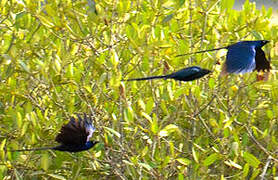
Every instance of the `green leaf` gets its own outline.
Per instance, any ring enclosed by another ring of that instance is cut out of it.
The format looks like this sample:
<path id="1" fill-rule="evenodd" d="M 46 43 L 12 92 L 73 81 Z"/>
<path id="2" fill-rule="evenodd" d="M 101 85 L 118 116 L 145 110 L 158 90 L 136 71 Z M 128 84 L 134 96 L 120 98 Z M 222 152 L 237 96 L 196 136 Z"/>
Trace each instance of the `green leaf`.
<path id="1" fill-rule="evenodd" d="M 1 0 L 1 7 L 5 7 L 6 4 L 8 0 Z"/>
<path id="2" fill-rule="evenodd" d="M 134 118 L 134 114 L 133 110 L 129 105 L 127 109 L 125 109 L 124 114 L 124 119 L 128 122 L 133 122 Z"/>
<path id="3" fill-rule="evenodd" d="M 234 118 L 232 118 L 226 117 L 228 118 L 225 123 L 224 128 L 224 129 L 230 127 L 230 128 L 233 126 L 231 126 L 234 121 Z"/>
<path id="4" fill-rule="evenodd" d="M 6 139 L 5 139 L 3 140 L 2 141 L 0 147 L 0 151 L 4 149 L 6 143 Z"/>
<path id="5" fill-rule="evenodd" d="M 45 170 L 46 171 L 48 169 L 49 165 L 49 160 L 50 156 L 49 158 L 48 153 L 47 155 L 46 153 L 42 155 L 41 160 L 41 168 Z"/>
<path id="6" fill-rule="evenodd" d="M 170 135 L 172 133 L 177 133 L 175 134 L 180 135 L 181 133 L 178 127 L 179 126 L 177 126 L 173 124 L 170 124 L 168 125 L 159 132 L 159 136 L 161 137 L 165 137 Z"/>
<path id="7" fill-rule="evenodd" d="M 247 152 L 244 152 L 243 155 L 244 160 L 250 165 L 256 168 L 258 168 L 258 166 L 259 166 L 261 162 L 253 155 Z"/>
<path id="8" fill-rule="evenodd" d="M 257 179 L 256 178 L 261 172 L 261 170 L 259 169 L 254 169 L 252 173 L 252 175 L 250 179 L 251 180 Z"/>
<path id="9" fill-rule="evenodd" d="M 111 62 L 114 68 L 116 68 L 119 62 L 119 58 L 117 52 L 113 49 L 112 51 Z"/>
<path id="10" fill-rule="evenodd" d="M 258 32 L 253 30 L 252 32 L 251 30 L 251 32 L 255 38 L 259 40 L 264 39 L 262 34 Z"/>
<path id="11" fill-rule="evenodd" d="M 208 166 L 212 164 L 221 157 L 219 155 L 218 153 L 214 153 L 210 155 L 204 160 L 203 164 L 206 166 Z"/>
<path id="12" fill-rule="evenodd" d="M 147 154 L 149 150 L 148 146 L 145 146 L 145 147 L 141 153 L 141 155 L 143 158 L 146 154 L 147 156 Z"/>
<path id="13" fill-rule="evenodd" d="M 179 173 L 178 176 L 178 180 L 184 180 L 184 175 L 181 173 Z"/>
<path id="14" fill-rule="evenodd" d="M 197 154 L 193 146 L 192 148 L 192 152 L 193 158 L 195 161 L 195 162 L 199 163 L 199 159 Z"/>
<path id="15" fill-rule="evenodd" d="M 179 0 L 179 5 L 182 6 L 185 2 L 185 0 Z"/>
<path id="16" fill-rule="evenodd" d="M 273 119 L 274 117 L 273 111 L 269 109 L 267 110 L 266 111 L 267 116 L 269 119 Z"/>
<path id="17" fill-rule="evenodd" d="M 241 170 L 242 168 L 240 165 L 231 160 L 227 160 L 229 161 L 225 161 L 224 163 L 229 166 L 232 167 L 236 168 Z"/>
<path id="18" fill-rule="evenodd" d="M 244 166 L 243 171 L 243 177 L 247 177 L 249 173 L 249 165 L 247 162 Z"/>
<path id="19" fill-rule="evenodd" d="M 231 146 L 231 150 L 234 155 L 237 156 L 239 155 L 239 146 L 238 142 L 233 142 Z"/>
<path id="20" fill-rule="evenodd" d="M 60 73 L 62 68 L 61 65 L 60 61 L 61 61 L 58 55 L 56 55 L 55 58 L 54 63 L 56 72 L 59 73 Z"/>
<path id="21" fill-rule="evenodd" d="M 2 141 L 0 145 L 0 159 L 4 159 L 5 157 L 5 153 L 4 148 L 6 144 L 6 139 L 2 140 Z M 0 178 L 1 176 L 1 170 L 0 172 Z"/>
<path id="22" fill-rule="evenodd" d="M 27 129 L 29 126 L 28 127 L 29 124 L 30 123 L 26 123 L 24 122 L 22 127 L 21 128 L 21 134 L 19 135 L 24 136 L 27 130 Z"/>
<path id="23" fill-rule="evenodd" d="M 17 127 L 20 129 L 22 126 L 22 116 L 20 112 L 17 112 L 17 117 L 16 118 L 17 122 L 16 120 L 17 124 Z"/>
<path id="24" fill-rule="evenodd" d="M 215 80 L 213 78 L 209 78 L 209 82 L 208 82 L 210 89 L 214 89 L 215 87 Z"/>
<path id="25" fill-rule="evenodd" d="M 126 160 L 123 160 L 124 163 L 131 166 L 135 166 L 134 165 L 133 163 Z"/>
<path id="26" fill-rule="evenodd" d="M 24 17 L 28 14 L 24 11 L 23 11 L 17 14 L 16 15 L 16 19 L 15 17 L 16 23 L 15 24 L 17 28 L 20 28 L 24 27 L 24 23 L 26 27 L 26 24 L 24 22 Z"/>
<path id="27" fill-rule="evenodd" d="M 153 168 L 149 165 L 145 163 L 138 163 L 138 165 L 148 170 L 149 171 L 153 170 L 151 169 Z"/>
<path id="28" fill-rule="evenodd" d="M 191 162 L 189 159 L 183 158 L 179 158 L 175 160 L 179 161 L 178 162 L 186 166 L 192 163 Z"/>
<path id="29" fill-rule="evenodd" d="M 29 73 L 30 71 L 30 70 L 26 64 L 21 60 L 19 60 L 19 63 L 20 65 L 24 70 L 25 71 Z"/>
<path id="30" fill-rule="evenodd" d="M 141 112 L 141 115 L 145 118 L 150 122 L 152 122 L 152 118 L 146 113 L 145 112 Z"/>
<path id="31" fill-rule="evenodd" d="M 155 105 L 154 101 L 152 100 L 154 99 L 148 99 L 146 106 L 146 113 L 150 114 L 152 111 Z"/>
<path id="32" fill-rule="evenodd" d="M 116 131 L 115 130 L 108 127 L 104 127 L 104 129 L 110 132 L 115 135 L 119 138 L 121 137 L 121 134 Z"/>
<path id="33" fill-rule="evenodd" d="M 172 14 L 168 15 L 163 19 L 162 23 L 165 23 L 171 20 L 174 16 L 173 12 Z"/>
<path id="34" fill-rule="evenodd" d="M 49 174 L 47 175 L 55 179 L 62 180 L 66 180 L 66 178 L 62 177 L 64 176 L 53 174 Z"/>
<path id="35" fill-rule="evenodd" d="M 159 128 L 158 127 L 158 119 L 156 115 L 154 113 L 153 116 L 153 121 L 151 123 L 151 129 L 154 134 L 157 134 Z"/>
<path id="36" fill-rule="evenodd" d="M 143 100 L 141 98 L 139 99 L 138 100 L 138 104 L 144 111 L 146 108 L 146 106 Z"/>
<path id="37" fill-rule="evenodd" d="M 225 9 L 229 9 L 233 8 L 235 0 L 222 0 L 221 3 L 221 7 L 223 11 Z"/>
<path id="38" fill-rule="evenodd" d="M 53 28 L 55 26 L 49 19 L 49 18 L 39 15 L 36 17 L 38 17 L 43 25 L 49 28 Z"/>

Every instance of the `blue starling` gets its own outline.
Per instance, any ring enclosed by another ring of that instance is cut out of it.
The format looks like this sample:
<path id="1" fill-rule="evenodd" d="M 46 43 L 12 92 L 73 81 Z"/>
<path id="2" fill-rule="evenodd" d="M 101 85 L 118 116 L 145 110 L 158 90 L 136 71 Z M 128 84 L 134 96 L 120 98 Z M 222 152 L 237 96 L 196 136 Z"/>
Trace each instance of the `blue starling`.
<path id="1" fill-rule="evenodd" d="M 69 122 L 67 124 L 63 125 L 58 135 L 57 135 L 55 140 L 59 143 L 60 143 L 60 145 L 52 147 L 44 147 L 31 149 L 11 150 L 14 151 L 28 151 L 45 150 L 49 150 L 49 149 L 61 151 L 74 152 L 78 152 L 87 150 L 91 148 L 96 144 L 99 142 L 95 141 L 91 141 L 89 140 L 92 136 L 92 135 L 95 130 L 94 126 L 92 125 L 92 121 L 91 116 L 89 117 L 88 118 L 86 114 L 84 114 L 84 118 L 82 118 L 78 115 L 77 114 L 78 119 L 71 117 Z"/>
<path id="2" fill-rule="evenodd" d="M 187 55 L 212 51 L 223 49 L 227 49 L 228 51 L 226 56 L 226 60 L 223 67 L 221 74 L 222 75 L 224 75 L 230 73 L 242 74 L 256 70 L 259 72 L 261 71 L 265 72 L 265 71 L 269 72 L 271 68 L 270 66 L 270 62 L 266 59 L 264 51 L 261 49 L 264 45 L 268 43 L 270 41 L 264 40 L 260 40 L 256 41 L 241 41 L 225 47 L 222 47 L 214 49 L 200 51 L 186 54 L 177 55 L 176 57 Z"/>
<path id="3" fill-rule="evenodd" d="M 182 81 L 190 81 L 201 78 L 202 77 L 211 72 L 210 70 L 201 68 L 197 66 L 191 66 L 193 67 L 188 67 L 180 70 L 171 74 L 158 76 L 152 76 L 148 77 L 140 78 L 127 79 L 126 81 L 135 81 L 133 80 L 139 81 L 144 80 L 159 79 L 161 78 L 166 79 L 172 79 Z"/>

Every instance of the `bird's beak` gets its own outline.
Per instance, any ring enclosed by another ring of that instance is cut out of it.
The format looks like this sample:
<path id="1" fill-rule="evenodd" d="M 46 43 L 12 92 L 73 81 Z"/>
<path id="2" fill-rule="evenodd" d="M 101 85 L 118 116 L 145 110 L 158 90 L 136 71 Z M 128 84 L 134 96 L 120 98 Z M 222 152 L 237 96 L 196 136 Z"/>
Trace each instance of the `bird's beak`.
<path id="1" fill-rule="evenodd" d="M 212 73 L 212 71 L 207 69 L 206 68 L 206 72 L 207 74 Z"/>
<path id="2" fill-rule="evenodd" d="M 265 40 L 263 42 L 264 45 L 270 42 L 271 41 Z"/>

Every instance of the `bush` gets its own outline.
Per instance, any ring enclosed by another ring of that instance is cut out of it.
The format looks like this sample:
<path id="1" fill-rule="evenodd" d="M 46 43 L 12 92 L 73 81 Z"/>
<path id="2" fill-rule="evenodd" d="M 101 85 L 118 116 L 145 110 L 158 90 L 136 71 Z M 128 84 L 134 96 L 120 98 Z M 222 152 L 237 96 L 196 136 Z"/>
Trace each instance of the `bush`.
<path id="1" fill-rule="evenodd" d="M 245 2 L 241 11 L 232 10 L 234 0 L 210 1 L 199 0 L 191 1 L 158 0 L 150 1 L 72 1 L 2 1 L 0 11 L 1 54 L 0 61 L 0 100 L 1 121 L 0 128 L 1 155 L 0 177 L 7 179 L 130 179 L 237 179 L 254 179 L 260 175 L 268 179 L 277 178 L 277 144 L 278 84 L 274 70 L 268 82 L 256 82 L 256 73 L 219 78 L 220 69 L 225 59 L 225 52 L 221 51 L 178 57 L 174 57 L 179 54 L 229 45 L 240 40 L 251 40 L 264 39 L 272 41 L 263 48 L 272 58 L 272 70 L 277 64 L 277 53 L 274 48 L 278 32 L 277 24 L 271 23 L 272 9 L 256 10 L 255 3 Z M 97 131 L 93 137 L 101 142 L 90 151 L 74 154 L 50 151 L 22 152 L 5 152 L 4 149 L 18 149 L 36 147 L 51 146 L 55 144 L 54 139 L 62 125 L 67 122 L 70 116 L 79 112 L 93 113 Z M 195 65 L 214 70 L 213 74 L 192 82 L 181 83 L 171 80 L 158 80 L 139 82 L 126 82 L 121 79 L 166 74 L 190 65 Z"/>

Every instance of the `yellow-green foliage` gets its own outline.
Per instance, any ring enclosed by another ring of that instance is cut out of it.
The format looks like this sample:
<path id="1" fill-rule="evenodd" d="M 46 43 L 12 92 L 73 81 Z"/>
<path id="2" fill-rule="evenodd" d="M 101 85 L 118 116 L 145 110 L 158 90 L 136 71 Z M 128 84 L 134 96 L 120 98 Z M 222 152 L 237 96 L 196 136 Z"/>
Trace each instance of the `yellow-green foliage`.
<path id="1" fill-rule="evenodd" d="M 232 9 L 234 0 L 136 0 L 75 1 L 59 0 L 36 1 L 26 0 L 0 0 L 0 6 L 0 146 L 1 152 L 0 179 L 174 179 L 256 179 L 262 174 L 267 179 L 277 178 L 278 98 L 278 80 L 276 80 L 277 54 L 275 54 L 275 44 L 278 40 L 278 29 L 275 23 L 271 23 L 272 9 L 256 10 L 255 3 L 245 2 L 240 12 Z M 179 54 L 229 45 L 240 40 L 257 40 L 264 39 L 272 41 L 264 47 L 267 57 L 271 56 L 272 70 L 269 80 L 265 82 L 256 82 L 256 73 L 218 77 L 225 58 L 225 51 L 212 52 L 188 56 L 174 57 Z M 55 137 L 62 125 L 67 122 L 71 115 L 83 112 L 95 114 L 94 123 L 97 129 L 93 137 L 101 142 L 89 151 L 74 154 L 50 151 L 22 152 L 8 152 L 4 150 L 51 146 L 56 145 Z M 135 82 L 121 82 L 121 79 L 166 74 L 190 65 L 196 65 L 213 70 L 212 74 L 196 81 L 182 83 L 171 80 L 159 80 Z"/>

